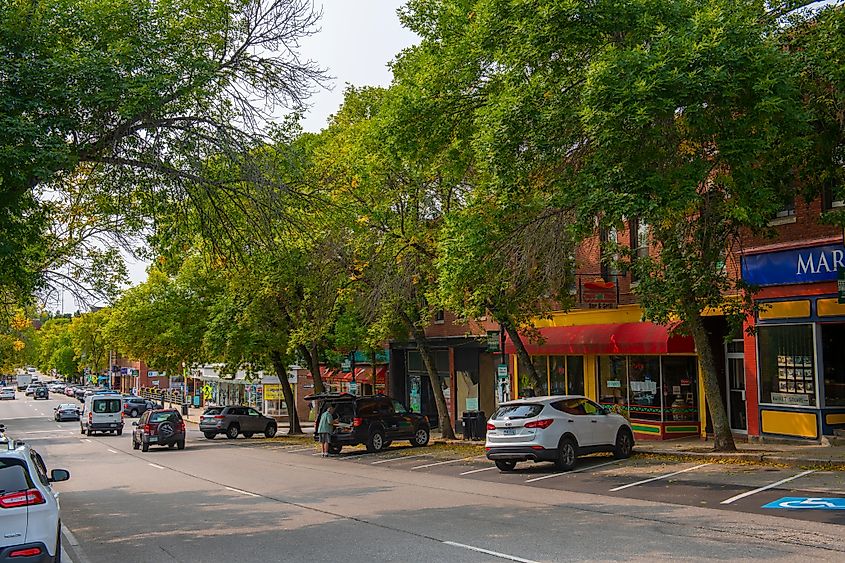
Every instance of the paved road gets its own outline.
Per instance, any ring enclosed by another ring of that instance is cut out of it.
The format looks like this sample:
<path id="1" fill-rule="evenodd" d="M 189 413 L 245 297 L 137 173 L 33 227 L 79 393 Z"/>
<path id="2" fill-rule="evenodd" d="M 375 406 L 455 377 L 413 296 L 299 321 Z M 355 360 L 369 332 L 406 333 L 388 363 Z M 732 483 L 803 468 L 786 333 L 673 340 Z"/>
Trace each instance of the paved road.
<path id="1" fill-rule="evenodd" d="M 69 558 L 77 563 L 172 561 L 188 562 L 355 561 L 521 561 L 710 559 L 741 560 L 748 559 L 791 560 L 802 558 L 837 561 L 845 560 L 845 521 L 839 512 L 760 509 L 767 501 L 801 491 L 810 496 L 845 496 L 842 474 L 812 473 L 726 504 L 721 502 L 803 472 L 688 463 L 670 464 L 640 459 L 615 462 L 606 457 L 585 460 L 578 472 L 560 476 L 549 466 L 538 465 L 503 475 L 482 459 L 448 459 L 432 456 L 435 450 L 391 451 L 374 456 L 356 453 L 326 460 L 311 455 L 314 450 L 251 439 L 207 441 L 191 428 L 186 450 L 153 449 L 146 454 L 131 449 L 130 436 L 80 436 L 78 423 L 56 423 L 51 420 L 52 407 L 60 401 L 34 401 L 20 398 L 0 404 L 0 418 L 15 436 L 26 439 L 46 456 L 48 466 L 69 468 L 73 478 L 59 485 Z"/>

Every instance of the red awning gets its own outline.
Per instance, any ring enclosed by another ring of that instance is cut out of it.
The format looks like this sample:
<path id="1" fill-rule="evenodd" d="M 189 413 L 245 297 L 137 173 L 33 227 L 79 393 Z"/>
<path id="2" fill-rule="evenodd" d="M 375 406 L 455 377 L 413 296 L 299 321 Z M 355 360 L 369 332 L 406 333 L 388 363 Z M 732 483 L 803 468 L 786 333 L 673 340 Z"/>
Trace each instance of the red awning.
<path id="1" fill-rule="evenodd" d="M 692 336 L 669 335 L 668 327 L 647 322 L 634 323 L 608 324 L 540 328 L 539 332 L 544 340 L 542 344 L 531 341 L 523 335 L 523 342 L 530 355 L 626 355 L 649 354 L 696 353 Z M 512 354 L 517 351 L 509 337 L 506 341 L 505 351 Z"/>

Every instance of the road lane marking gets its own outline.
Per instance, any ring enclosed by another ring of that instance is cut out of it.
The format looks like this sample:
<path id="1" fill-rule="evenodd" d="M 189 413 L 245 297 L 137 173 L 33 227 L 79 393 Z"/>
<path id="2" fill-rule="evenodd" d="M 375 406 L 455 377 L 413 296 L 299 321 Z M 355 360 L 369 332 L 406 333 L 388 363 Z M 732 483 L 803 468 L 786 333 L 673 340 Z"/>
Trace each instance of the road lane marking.
<path id="1" fill-rule="evenodd" d="M 147 464 L 155 468 L 160 469 L 165 469 L 164 467 L 153 463 L 149 463 Z"/>
<path id="2" fill-rule="evenodd" d="M 450 541 L 443 541 L 442 543 L 450 546 L 457 547 L 493 556 L 499 558 L 522 563 L 538 563 L 538 562 L 498 552 L 477 547 Z"/>
<path id="3" fill-rule="evenodd" d="M 782 484 L 815 472 L 815 470 L 809 470 L 798 474 L 758 488 L 732 497 L 721 502 L 720 504 L 731 504 L 736 501 L 752 495 L 778 486 Z"/>
<path id="4" fill-rule="evenodd" d="M 252 497 L 259 497 L 260 495 L 246 491 L 226 486 L 225 489 L 234 492 Z"/>
<path id="5" fill-rule="evenodd" d="M 111 453 L 116 453 L 114 454 L 118 453 L 118 452 L 112 449 L 108 449 L 107 451 L 109 451 Z"/>
<path id="6" fill-rule="evenodd" d="M 482 456 L 476 456 L 472 457 L 459 459 L 450 460 L 428 464 L 423 465 L 414 467 L 411 469 L 413 470 L 431 467 L 448 464 L 464 461 L 467 461 L 475 459 Z"/>
<path id="7" fill-rule="evenodd" d="M 525 481 L 525 483 L 529 483 L 563 475 L 569 475 L 582 472 L 601 467 L 618 463 L 623 460 L 616 460 L 612 461 L 590 466 L 580 468 L 572 471 L 555 473 L 535 478 L 530 479 Z"/>
<path id="8" fill-rule="evenodd" d="M 660 480 L 677 475 L 697 469 L 703 467 L 711 465 L 711 463 L 705 463 L 688 468 L 675 472 L 644 480 L 636 482 L 610 489 L 610 492 L 614 492 L 628 488 Z"/>
<path id="9" fill-rule="evenodd" d="M 87 439 L 82 439 L 83 442 L 87 443 L 91 443 L 92 441 L 92 440 L 85 438 Z"/>
<path id="10" fill-rule="evenodd" d="M 460 476 L 472 474 L 476 473 L 481 472 L 497 469 L 496 465 L 491 467 L 487 467 L 464 472 L 459 474 Z"/>
<path id="11" fill-rule="evenodd" d="M 373 462 L 371 462 L 371 465 L 381 464 L 399 460 L 404 460 L 429 456 L 431 454 L 418 454 L 416 455 L 406 456 L 402 456 L 385 459 Z"/>

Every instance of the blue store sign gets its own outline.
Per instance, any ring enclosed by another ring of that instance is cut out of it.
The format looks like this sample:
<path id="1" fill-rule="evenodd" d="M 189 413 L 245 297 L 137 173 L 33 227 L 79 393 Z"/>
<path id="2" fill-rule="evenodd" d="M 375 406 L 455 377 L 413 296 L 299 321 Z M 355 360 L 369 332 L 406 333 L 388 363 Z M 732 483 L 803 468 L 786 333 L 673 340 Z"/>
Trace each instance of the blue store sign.
<path id="1" fill-rule="evenodd" d="M 830 510 L 845 510 L 845 498 L 817 498 L 795 497 L 785 497 L 762 506 L 762 508 L 800 509 Z"/>
<path id="2" fill-rule="evenodd" d="M 845 246 L 837 244 L 742 256 L 742 276 L 745 282 L 760 286 L 823 282 L 836 280 L 838 270 L 845 267 Z"/>

